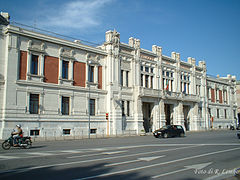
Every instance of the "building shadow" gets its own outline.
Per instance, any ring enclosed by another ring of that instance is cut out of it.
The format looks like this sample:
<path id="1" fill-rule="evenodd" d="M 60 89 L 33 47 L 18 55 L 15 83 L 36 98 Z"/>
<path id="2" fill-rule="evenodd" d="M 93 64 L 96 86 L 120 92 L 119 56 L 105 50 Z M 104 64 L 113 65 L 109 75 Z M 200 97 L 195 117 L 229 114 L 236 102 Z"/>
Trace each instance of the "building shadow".
<path id="1" fill-rule="evenodd" d="M 30 179 L 39 180 L 56 180 L 54 179 L 60 180 L 65 179 L 63 180 L 82 179 L 88 177 L 93 177 L 89 179 L 103 179 L 120 180 L 124 179 L 129 180 L 147 180 L 151 178 L 152 177 L 148 176 L 141 175 L 137 172 L 132 172 L 112 175 L 100 177 L 94 177 L 102 174 L 114 172 L 114 168 L 110 167 L 105 167 L 106 163 L 100 163 L 95 165 L 85 166 L 82 164 L 78 165 L 78 167 L 71 167 L 67 165 L 65 166 L 58 166 L 46 168 L 42 168 L 31 170 L 23 170 L 31 167 L 25 167 L 20 169 L 16 169 L 16 171 L 4 173 L 5 174 L 0 174 L 0 179 L 3 180 L 11 180 L 17 177 L 17 179 L 22 179 L 26 180 Z"/>

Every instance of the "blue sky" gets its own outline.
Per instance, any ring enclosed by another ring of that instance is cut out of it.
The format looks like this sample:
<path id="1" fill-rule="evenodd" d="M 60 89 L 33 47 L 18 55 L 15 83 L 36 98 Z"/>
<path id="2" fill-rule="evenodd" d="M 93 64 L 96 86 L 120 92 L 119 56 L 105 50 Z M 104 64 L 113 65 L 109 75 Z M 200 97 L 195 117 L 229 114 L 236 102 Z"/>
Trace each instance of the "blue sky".
<path id="1" fill-rule="evenodd" d="M 52 0 L 26 0 L 22 1 L 16 0 L 0 0 L 0 11 L 9 12 L 12 21 L 18 22 L 70 36 L 79 39 L 86 40 L 97 43 L 103 43 L 106 31 L 114 28 L 120 33 L 121 41 L 127 43 L 129 37 L 139 38 L 141 42 L 141 47 L 150 50 L 153 44 L 163 47 L 163 54 L 169 56 L 172 51 L 179 52 L 182 60 L 186 61 L 187 57 L 194 57 L 198 61 L 205 60 L 207 65 L 207 74 L 225 76 L 228 74 L 236 75 L 238 80 L 240 79 L 240 54 L 240 0 L 60 0 L 56 1 Z"/>

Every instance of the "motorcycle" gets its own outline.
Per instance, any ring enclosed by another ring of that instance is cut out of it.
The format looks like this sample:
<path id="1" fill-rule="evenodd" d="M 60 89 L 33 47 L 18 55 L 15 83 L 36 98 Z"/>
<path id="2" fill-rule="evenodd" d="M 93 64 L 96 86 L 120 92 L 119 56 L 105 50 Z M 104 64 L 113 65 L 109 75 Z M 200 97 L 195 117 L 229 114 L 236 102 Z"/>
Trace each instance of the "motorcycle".
<path id="1" fill-rule="evenodd" d="M 17 146 L 15 146 L 13 145 L 14 139 L 13 134 L 11 134 L 11 136 L 6 140 L 2 143 L 2 147 L 4 150 L 8 150 L 12 147 L 18 147 L 28 149 L 32 146 L 32 142 L 31 137 L 22 137 L 18 139 L 17 140 Z"/>

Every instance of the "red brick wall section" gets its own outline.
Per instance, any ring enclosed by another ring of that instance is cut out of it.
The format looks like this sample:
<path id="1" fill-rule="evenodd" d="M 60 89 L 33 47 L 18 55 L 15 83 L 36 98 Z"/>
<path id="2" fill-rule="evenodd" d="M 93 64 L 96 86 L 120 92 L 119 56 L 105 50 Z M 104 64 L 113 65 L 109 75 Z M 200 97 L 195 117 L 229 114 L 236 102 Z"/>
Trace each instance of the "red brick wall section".
<path id="1" fill-rule="evenodd" d="M 215 102 L 215 90 L 213 89 L 211 89 L 211 102 Z"/>
<path id="2" fill-rule="evenodd" d="M 47 56 L 45 56 L 44 66 L 44 70 L 45 82 L 47 83 L 51 83 L 58 84 L 59 70 L 59 59 L 55 57 Z"/>
<path id="3" fill-rule="evenodd" d="M 20 57 L 19 72 L 19 79 L 22 80 L 26 80 L 27 66 L 27 52 L 25 51 L 20 51 Z"/>
<path id="4" fill-rule="evenodd" d="M 86 64 L 81 62 L 76 62 L 75 60 L 74 64 L 74 68 L 73 66 L 74 70 L 72 71 L 74 71 L 73 78 L 74 82 L 74 86 L 78 86 L 85 87 L 86 79 Z"/>
<path id="5" fill-rule="evenodd" d="M 98 88 L 101 89 L 102 89 L 102 66 L 99 66 L 98 69 Z"/>
<path id="6" fill-rule="evenodd" d="M 219 103 L 223 103 L 223 101 L 222 90 L 219 90 Z"/>

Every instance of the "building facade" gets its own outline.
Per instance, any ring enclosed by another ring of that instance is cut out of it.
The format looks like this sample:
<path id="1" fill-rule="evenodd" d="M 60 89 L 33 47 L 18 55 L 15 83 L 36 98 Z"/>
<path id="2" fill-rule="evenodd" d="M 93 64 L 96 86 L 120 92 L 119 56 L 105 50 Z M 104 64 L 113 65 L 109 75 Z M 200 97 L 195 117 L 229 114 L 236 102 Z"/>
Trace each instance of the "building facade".
<path id="1" fill-rule="evenodd" d="M 140 40 L 130 37 L 128 44 L 120 42 L 120 34 L 115 31 L 107 31 L 105 41 L 101 46 L 95 47 L 84 45 L 79 40 L 71 41 L 28 30 L 21 27 L 1 23 L 0 30 L 0 138 L 7 137 L 16 124 L 22 124 L 25 134 L 43 137 L 54 136 L 75 135 L 102 134 L 108 135 L 121 134 L 132 131 L 139 133 L 143 131 L 150 132 L 165 125 L 174 124 L 182 125 L 187 130 L 203 130 L 211 128 L 226 128 L 235 120 L 237 107 L 236 102 L 236 77 L 230 75 L 225 78 L 212 78 L 206 74 L 206 61 L 201 61 L 197 64 L 194 58 L 189 57 L 186 62 L 181 60 L 179 53 L 172 52 L 171 57 L 163 55 L 161 47 L 153 45 L 151 51 L 140 48 Z M 5 19 L 9 16 L 4 15 Z"/>

